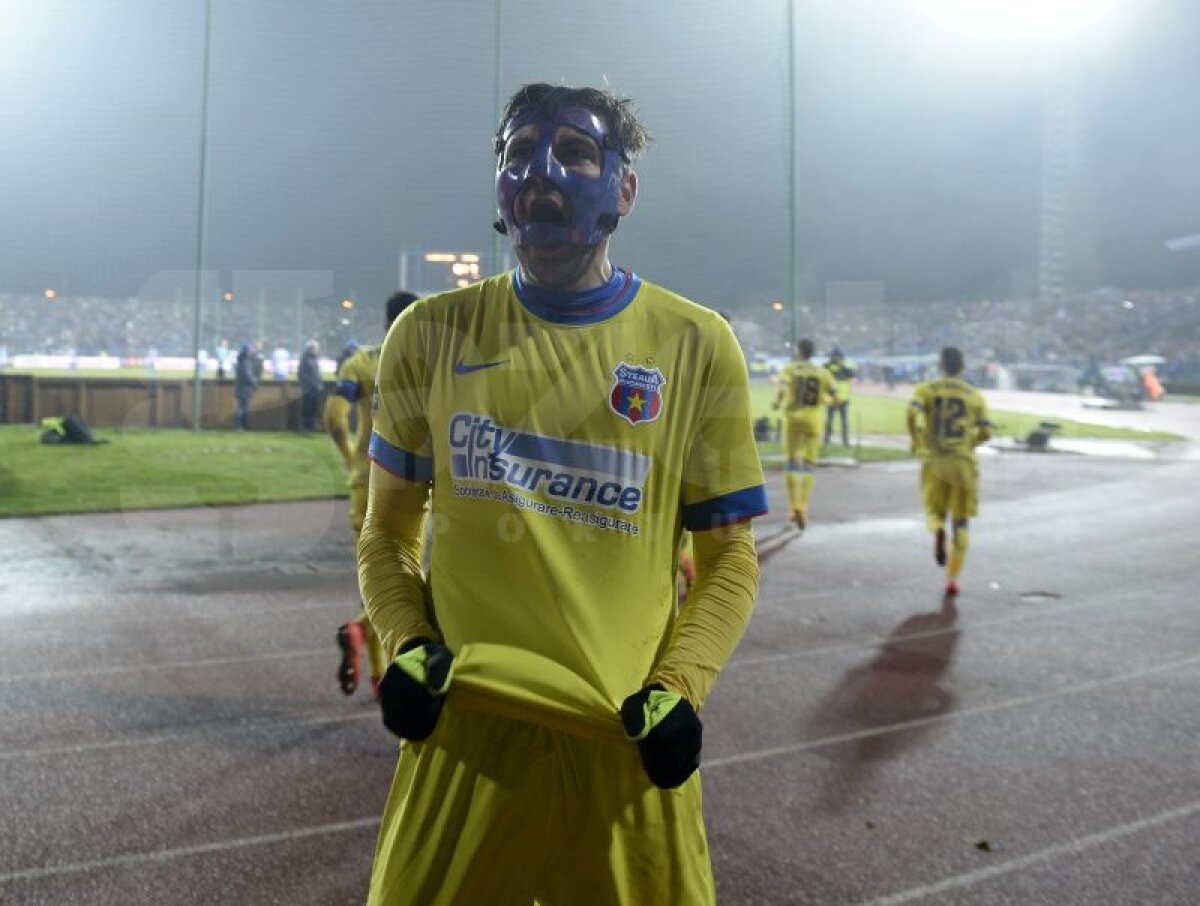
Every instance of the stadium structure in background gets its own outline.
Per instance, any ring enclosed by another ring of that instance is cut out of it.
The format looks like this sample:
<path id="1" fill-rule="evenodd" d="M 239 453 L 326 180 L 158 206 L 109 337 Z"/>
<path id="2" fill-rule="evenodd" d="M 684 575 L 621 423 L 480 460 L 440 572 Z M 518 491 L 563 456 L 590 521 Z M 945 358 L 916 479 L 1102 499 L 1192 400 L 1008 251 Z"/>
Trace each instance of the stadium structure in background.
<path id="1" fill-rule="evenodd" d="M 420 248 L 405 246 L 399 251 L 398 286 L 415 292 L 422 296 L 464 287 L 485 277 L 508 270 L 516 265 L 510 252 L 497 253 L 492 267 L 485 268 L 493 254 L 470 250 L 455 250 Z"/>

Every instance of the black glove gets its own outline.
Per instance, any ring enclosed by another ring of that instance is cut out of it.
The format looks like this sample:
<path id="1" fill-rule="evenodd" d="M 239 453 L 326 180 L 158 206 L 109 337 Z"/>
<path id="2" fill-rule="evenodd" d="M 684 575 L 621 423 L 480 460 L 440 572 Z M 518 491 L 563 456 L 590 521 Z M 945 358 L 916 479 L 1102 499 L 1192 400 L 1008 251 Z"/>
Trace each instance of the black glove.
<path id="1" fill-rule="evenodd" d="M 379 685 L 379 701 L 384 725 L 393 733 L 406 740 L 421 741 L 430 736 L 436 725 L 452 679 L 454 660 L 452 653 L 445 646 L 430 642 L 423 642 L 400 654 L 389 666 Z"/>
<path id="2" fill-rule="evenodd" d="M 660 788 L 669 789 L 682 785 L 699 766 L 702 743 L 702 724 L 691 703 L 678 694 L 665 691 L 662 686 L 656 684 L 631 695 L 623 702 L 620 713 L 626 737 L 637 742 L 644 768 L 651 781 Z"/>

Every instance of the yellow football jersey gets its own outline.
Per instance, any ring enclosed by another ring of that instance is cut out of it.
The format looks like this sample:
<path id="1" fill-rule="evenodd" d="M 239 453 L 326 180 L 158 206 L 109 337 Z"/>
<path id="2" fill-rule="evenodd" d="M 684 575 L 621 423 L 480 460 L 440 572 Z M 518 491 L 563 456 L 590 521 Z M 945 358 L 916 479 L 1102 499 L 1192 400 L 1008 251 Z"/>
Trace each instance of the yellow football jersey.
<path id="1" fill-rule="evenodd" d="M 989 426 L 986 402 L 979 391 L 961 378 L 947 377 L 919 384 L 915 387 L 910 405 L 923 415 L 922 436 L 926 455 L 975 458 L 974 448 L 978 444 L 980 432 Z"/>
<path id="2" fill-rule="evenodd" d="M 391 327 L 381 355 L 371 456 L 381 467 L 410 480 L 433 481 L 434 543 L 429 578 L 433 616 L 452 651 L 467 643 L 491 643 L 540 655 L 570 670 L 615 704 L 644 684 L 668 641 L 676 610 L 675 566 L 682 528 L 700 530 L 750 518 L 767 511 L 762 474 L 752 430 L 746 365 L 733 334 L 721 316 L 617 268 L 596 307 L 576 306 L 568 314 L 545 306 L 536 287 L 524 285 L 517 271 L 414 303 Z"/>
<path id="3" fill-rule="evenodd" d="M 372 402 L 381 347 L 359 347 L 344 363 L 338 371 L 336 393 L 349 401 L 357 409 L 358 427 L 353 450 L 353 457 L 349 482 L 350 486 L 366 486 L 369 474 L 369 446 L 372 433 Z"/>
<path id="4" fill-rule="evenodd" d="M 802 417 L 818 418 L 835 393 L 835 380 L 829 369 L 806 360 L 795 360 L 786 364 L 780 373 L 778 380 L 783 392 L 783 411 L 789 418 Z"/>

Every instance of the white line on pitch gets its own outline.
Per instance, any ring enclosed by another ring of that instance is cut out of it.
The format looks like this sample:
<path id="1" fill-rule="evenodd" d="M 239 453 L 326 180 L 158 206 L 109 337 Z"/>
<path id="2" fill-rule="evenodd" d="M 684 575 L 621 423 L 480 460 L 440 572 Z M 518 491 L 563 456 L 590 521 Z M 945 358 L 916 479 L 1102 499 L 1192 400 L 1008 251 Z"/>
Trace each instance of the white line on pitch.
<path id="1" fill-rule="evenodd" d="M 128 673 L 181 670 L 254 662 L 329 655 L 331 648 L 322 648 L 287 652 L 265 653 L 257 653 L 245 656 L 138 665 L 129 665 L 79 669 L 31 674 L 0 676 L 0 683 L 65 679 L 79 677 Z"/>
<path id="2" fill-rule="evenodd" d="M 373 817 L 301 828 L 272 834 L 267 834 L 142 853 L 135 853 L 88 861 L 20 870 L 0 875 L 0 883 L 35 880 L 62 875 L 149 862 L 161 862 L 176 858 L 221 852 L 253 846 L 294 841 L 310 837 L 359 830 L 378 826 L 380 818 Z"/>
<path id="3" fill-rule="evenodd" d="M 1005 862 L 864 902 L 859 906 L 898 906 L 947 891 L 967 887 L 1003 874 L 1053 860 L 1063 855 L 1079 855 L 1090 848 L 1112 842 L 1133 834 L 1193 815 L 1200 812 L 1200 800 L 1186 805 L 1063 843 L 1054 845 Z"/>
<path id="4" fill-rule="evenodd" d="M 1200 655 L 1190 657 L 1139 670 L 1074 685 L 1051 692 L 1017 698 L 979 707 L 952 711 L 944 714 L 897 723 L 750 752 L 726 756 L 704 761 L 703 768 L 709 769 L 796 753 L 857 740 L 964 718 L 1001 711 L 1065 696 L 1084 693 L 1107 686 L 1148 677 L 1200 663 Z"/>
<path id="5" fill-rule="evenodd" d="M 369 711 L 349 715 L 284 718 L 239 718 L 195 724 L 176 731 L 155 736 L 82 743 L 65 746 L 36 748 L 20 750 L 0 751 L 0 761 L 30 757 L 38 758 L 54 755 L 66 755 L 134 747 L 158 745 L 175 742 L 185 742 L 202 736 L 204 731 L 214 728 L 227 732 L 251 732 L 260 728 L 281 727 L 315 727 L 326 725 L 380 719 L 378 711 L 373 708 Z"/>

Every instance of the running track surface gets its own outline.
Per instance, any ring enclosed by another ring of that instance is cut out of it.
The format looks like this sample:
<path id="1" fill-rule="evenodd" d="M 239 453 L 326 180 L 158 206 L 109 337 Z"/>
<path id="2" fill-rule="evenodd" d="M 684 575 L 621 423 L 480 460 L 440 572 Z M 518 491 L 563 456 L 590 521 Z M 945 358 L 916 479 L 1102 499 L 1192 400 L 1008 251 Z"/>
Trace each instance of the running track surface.
<path id="1" fill-rule="evenodd" d="M 720 900 L 724 904 L 1193 904 L 1200 901 L 1200 694 L 1200 623 L 1195 610 L 1197 461 L 1142 462 L 1004 453 L 984 461 L 983 500 L 957 606 L 947 606 L 917 505 L 915 464 L 902 463 L 818 472 L 810 531 L 766 561 L 755 619 L 706 709 L 705 804 Z M 335 688 L 333 630 L 357 609 L 351 543 L 342 500 L 314 503 L 0 521 L 0 904 L 360 903 L 365 895 L 376 828 L 397 751 L 365 695 L 344 699 Z M 785 506 L 777 474 L 770 487 L 774 511 L 759 527 L 763 537 L 778 528 Z"/>

